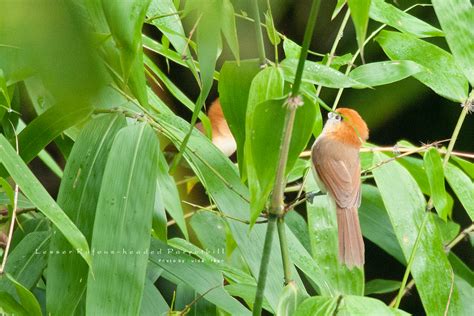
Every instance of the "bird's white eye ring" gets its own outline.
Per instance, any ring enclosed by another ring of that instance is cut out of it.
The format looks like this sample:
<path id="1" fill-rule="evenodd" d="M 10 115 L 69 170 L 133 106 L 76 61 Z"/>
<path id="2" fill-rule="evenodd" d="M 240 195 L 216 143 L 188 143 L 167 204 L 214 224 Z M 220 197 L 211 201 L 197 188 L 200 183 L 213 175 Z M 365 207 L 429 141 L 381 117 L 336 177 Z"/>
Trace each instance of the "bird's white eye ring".
<path id="1" fill-rule="evenodd" d="M 334 113 L 333 112 L 329 112 L 328 115 L 328 119 L 332 119 L 334 117 Z"/>

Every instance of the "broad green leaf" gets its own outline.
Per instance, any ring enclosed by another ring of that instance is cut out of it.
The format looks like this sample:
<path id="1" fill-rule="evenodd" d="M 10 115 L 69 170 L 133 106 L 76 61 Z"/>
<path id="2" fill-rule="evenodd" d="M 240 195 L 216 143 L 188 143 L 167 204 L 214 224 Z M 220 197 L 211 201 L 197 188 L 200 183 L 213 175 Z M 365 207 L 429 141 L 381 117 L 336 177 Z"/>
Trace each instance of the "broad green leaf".
<path id="1" fill-rule="evenodd" d="M 146 279 L 145 281 L 145 285 L 143 294 L 143 298 L 141 302 L 141 306 L 139 315 L 145 316 L 166 315 L 170 309 L 166 301 L 163 297 L 159 291 L 150 280 Z"/>
<path id="2" fill-rule="evenodd" d="M 382 301 L 373 298 L 357 296 L 344 296 L 341 301 L 338 307 L 337 311 L 337 315 L 345 316 L 356 315 L 362 315 L 385 316 L 393 315 L 404 316 L 408 316 L 409 314 L 403 311 L 387 307 Z"/>
<path id="3" fill-rule="evenodd" d="M 249 115 L 248 120 L 246 154 L 251 204 L 251 223 L 253 224 L 259 215 L 273 187 L 278 166 L 285 122 L 285 117 L 288 111 L 286 103 L 286 99 L 264 101 L 255 107 L 252 113 L 246 113 Z M 294 126 L 288 154 L 288 159 L 286 167 L 286 174 L 290 171 L 299 155 L 306 146 L 312 133 L 314 127 L 316 115 L 316 108 L 315 104 L 311 102 L 309 98 L 303 97 L 304 105 L 296 109 Z"/>
<path id="4" fill-rule="evenodd" d="M 211 255 L 219 259 L 225 259 L 226 239 L 225 223 L 222 218 L 208 211 L 203 211 L 195 214 L 190 220 L 191 226 L 202 246 L 201 248 L 208 250 Z M 208 229 L 213 226 L 212 230 Z"/>
<path id="5" fill-rule="evenodd" d="M 444 33 L 440 30 L 421 20 L 399 9 L 393 5 L 385 2 L 385 0 L 372 0 L 369 13 L 371 19 L 388 25 L 395 28 L 400 31 L 406 33 L 422 38 L 427 37 L 444 36 Z"/>
<path id="6" fill-rule="evenodd" d="M 474 221 L 474 185 L 472 180 L 466 174 L 461 171 L 462 170 L 449 162 L 444 171 L 446 179 L 461 203 L 465 209 L 471 220 Z"/>
<path id="7" fill-rule="evenodd" d="M 183 283 L 178 283 L 176 291 L 176 298 L 174 306 L 174 310 L 183 312 L 184 311 L 188 311 L 189 314 L 194 315 L 217 315 L 217 306 L 208 301 L 202 297 L 192 288 Z"/>
<path id="8" fill-rule="evenodd" d="M 48 254 L 48 248 L 50 240 L 50 231 L 36 231 L 27 235 L 18 243 L 9 255 L 5 271 L 26 288 L 31 289 L 33 288 L 41 277 L 44 269 L 46 267 Z M 5 285 L 0 279 L 0 289 L 5 290 Z M 14 294 L 11 291 L 10 294 Z"/>
<path id="9" fill-rule="evenodd" d="M 306 61 L 305 63 L 303 75 L 303 82 L 306 82 L 330 88 L 346 88 L 350 87 L 357 88 L 365 88 L 366 86 L 362 83 L 357 81 L 330 67 L 311 61 Z M 298 59 L 285 59 L 281 64 L 281 66 L 284 71 L 286 81 L 293 82 L 295 75 Z"/>
<path id="10" fill-rule="evenodd" d="M 64 105 L 56 105 L 47 110 L 26 126 L 18 136 L 19 147 L 21 156 L 25 162 L 29 162 L 47 145 L 67 129 L 87 119 L 92 112 L 92 107 L 85 105 L 66 106 Z"/>
<path id="11" fill-rule="evenodd" d="M 343 8 L 346 2 L 346 0 L 338 0 L 331 17 L 331 20 L 333 20 L 340 12 Z"/>
<path id="12" fill-rule="evenodd" d="M 296 237 L 301 243 L 308 252 L 311 252 L 311 247 L 309 231 L 307 222 L 302 215 L 295 211 L 290 211 L 292 212 L 287 213 L 285 217 L 285 222 L 290 229 Z"/>
<path id="13" fill-rule="evenodd" d="M 371 4 L 371 0 L 347 0 L 348 4 L 351 15 L 355 29 L 358 46 L 361 52 L 362 59 L 363 59 L 364 43 L 366 35 L 369 18 L 369 12 Z"/>
<path id="14" fill-rule="evenodd" d="M 103 115 L 92 120 L 84 127 L 73 147 L 65 168 L 65 173 L 58 194 L 58 203 L 83 233 L 89 242 L 91 241 L 98 198 L 102 182 L 105 167 L 111 146 L 115 136 L 122 127 L 126 126 L 125 118 L 120 115 Z M 72 314 L 77 308 L 84 296 L 88 271 L 88 266 L 77 259 L 79 255 L 75 249 L 69 245 L 65 238 L 55 229 L 51 239 L 50 250 L 54 252 L 48 259 L 48 267 L 47 274 L 48 280 L 46 293 L 48 310 L 52 315 Z"/>
<path id="15" fill-rule="evenodd" d="M 411 35 L 388 31 L 382 31 L 375 39 L 382 47 L 389 58 L 393 60 L 410 60 L 419 64 L 425 68 L 424 71 L 414 75 L 415 78 L 430 88 L 438 94 L 453 101 L 462 102 L 467 98 L 467 93 L 468 83 L 463 74 L 457 66 L 452 55 L 439 47 L 419 39 Z"/>
<path id="16" fill-rule="evenodd" d="M 195 105 L 176 85 L 170 80 L 168 76 L 159 69 L 148 56 L 145 56 L 145 64 L 161 81 L 171 94 L 185 106 L 192 111 L 196 110 L 195 109 Z M 199 112 L 198 117 L 203 123 L 203 125 L 208 127 L 210 130 L 210 122 L 207 116 L 203 112 Z M 169 111 L 171 114 L 172 112 L 170 109 Z"/>
<path id="17" fill-rule="evenodd" d="M 98 200 L 91 245 L 95 252 L 94 260 L 87 281 L 86 308 L 87 314 L 95 315 L 128 314 L 138 314 L 144 289 L 148 257 L 148 250 L 150 239 L 151 223 L 158 170 L 158 154 L 159 146 L 157 137 L 151 127 L 145 124 L 138 124 L 121 129 L 117 134 L 112 145 L 106 164 Z"/>
<path id="18" fill-rule="evenodd" d="M 391 280 L 379 279 L 375 279 L 370 281 L 365 284 L 365 295 L 376 294 L 390 293 L 395 291 L 399 289 L 400 287 L 401 282 L 399 281 Z"/>
<path id="19" fill-rule="evenodd" d="M 239 63 L 240 57 L 238 41 L 234 10 L 231 0 L 222 0 L 217 2 L 220 7 L 221 13 L 220 19 L 221 23 L 221 29 L 222 33 L 238 64 Z"/>
<path id="20" fill-rule="evenodd" d="M 276 29 L 275 28 L 274 22 L 272 17 L 271 12 L 267 12 L 266 14 L 265 12 L 265 22 L 268 39 L 270 40 L 271 44 L 276 46 L 277 45 L 281 42 L 281 40 Z"/>
<path id="21" fill-rule="evenodd" d="M 401 248 L 399 244 L 381 197 L 379 190 L 374 186 L 363 184 L 362 187 L 362 202 L 359 211 L 359 216 L 361 228 L 364 236 L 396 259 L 402 264 L 407 265 Z"/>
<path id="22" fill-rule="evenodd" d="M 0 69 L 2 70 L 6 85 L 9 86 L 15 83 L 23 80 L 35 73 L 35 68 L 31 64 L 26 57 L 25 49 L 17 46 L 1 45 L 0 48 Z"/>
<path id="23" fill-rule="evenodd" d="M 283 47 L 286 59 L 295 59 L 297 60 L 299 58 L 301 50 L 301 46 L 300 46 L 289 38 L 285 37 L 283 43 Z"/>
<path id="24" fill-rule="evenodd" d="M 456 156 L 452 156 L 451 158 L 458 164 L 471 179 L 474 179 L 474 163 L 458 157 Z"/>
<path id="25" fill-rule="evenodd" d="M 399 61 L 392 61 L 378 62 L 361 65 L 350 72 L 349 77 L 368 86 L 378 86 L 396 82 L 423 71 L 423 67 L 413 61 L 405 60 L 401 60 Z"/>
<path id="26" fill-rule="evenodd" d="M 204 185 L 220 211 L 231 217 L 243 219 L 248 219 L 249 210 L 248 191 L 241 182 L 236 169 L 234 165 L 200 133 L 193 132 L 189 145 L 189 149 L 184 154 L 196 174 Z M 248 226 L 235 220 L 226 220 L 229 226 L 235 241 L 252 274 L 257 276 L 260 267 L 261 251 L 263 247 L 266 225 L 262 224 L 255 225 L 249 233 Z M 324 294 L 333 293 L 330 284 L 324 281 L 323 273 L 291 231 L 287 230 L 289 246 L 292 250 L 290 254 L 292 262 L 317 284 Z M 276 239 L 272 247 L 272 255 L 269 263 L 273 272 L 268 275 L 267 284 L 265 291 L 265 296 L 274 310 L 277 306 L 279 294 L 282 288 L 282 282 L 283 278 L 281 260 L 279 262 L 280 250 Z M 158 115 L 158 123 L 163 129 L 165 135 L 171 139 L 176 146 L 180 145 L 189 126 L 185 121 L 174 116 Z M 294 276 L 298 284 L 301 284 L 297 273 L 295 271 Z"/>
<path id="27" fill-rule="evenodd" d="M 313 203 L 306 202 L 308 221 L 308 226 L 311 245 L 311 252 L 314 259 L 324 270 L 329 281 L 336 290 L 338 294 L 348 294 L 363 295 L 364 289 L 364 273 L 362 269 L 356 268 L 349 269 L 339 261 L 338 250 L 338 230 L 336 216 L 336 211 L 332 204 L 328 200 L 328 196 L 317 196 L 313 199 Z M 319 190 L 317 186 L 313 175 L 309 173 L 306 184 L 306 192 L 315 192 Z"/>
<path id="28" fill-rule="evenodd" d="M 472 295 L 474 288 L 474 287 L 465 280 L 455 275 L 454 277 L 454 281 L 459 291 L 460 295 L 460 303 L 462 311 L 460 314 L 464 315 L 468 315 L 473 312 L 472 311 Z"/>
<path id="29" fill-rule="evenodd" d="M 474 30 L 473 26 L 474 22 L 474 11 L 472 1 L 468 0 L 434 0 L 433 5 L 437 16 L 442 28 L 446 35 L 446 39 L 456 62 L 459 68 L 464 74 L 472 86 L 474 86 Z"/>
<path id="30" fill-rule="evenodd" d="M 33 294 L 24 286 L 16 280 L 10 274 L 6 274 L 7 278 L 13 283 L 16 289 L 17 294 L 18 294 L 21 305 L 26 311 L 28 315 L 37 316 L 41 316 L 42 314 L 40 306 L 37 300 Z"/>
<path id="31" fill-rule="evenodd" d="M 385 164 L 373 170 L 374 177 L 403 252 L 406 259 L 410 257 L 416 240 L 419 238 L 419 242 L 411 269 L 411 273 L 415 281 L 425 310 L 427 314 L 436 313 L 444 309 L 450 298 L 450 311 L 456 315 L 459 310 L 459 296 L 456 287 L 451 290 L 451 277 L 452 269 L 443 248 L 441 236 L 431 217 L 425 214 L 426 201 L 412 176 L 398 162 L 394 161 Z M 378 163 L 388 158 L 388 156 L 380 153 L 374 153 L 374 163 Z"/>
<path id="32" fill-rule="evenodd" d="M 1 313 L 5 313 L 8 315 L 18 315 L 23 316 L 23 315 L 27 316 L 29 314 L 28 313 L 23 306 L 16 301 L 10 294 L 2 291 L 0 291 L 0 311 Z M 6 275 L 1 277 L 6 278 Z"/>
<path id="33" fill-rule="evenodd" d="M 221 69 L 218 88 L 220 101 L 224 115 L 237 144 L 237 158 L 240 163 L 238 164 L 241 172 L 244 164 L 244 153 L 245 131 L 247 105 L 249 97 L 249 93 L 252 80 L 260 70 L 259 60 L 242 60 L 239 66 L 236 62 L 230 61 L 225 62 Z"/>
<path id="34" fill-rule="evenodd" d="M 17 205 L 18 208 L 33 208 L 34 206 L 24 195 L 19 192 L 18 196 Z M 7 205 L 9 204 L 11 200 L 7 195 L 5 192 L 0 192 L 0 205 Z"/>
<path id="35" fill-rule="evenodd" d="M 49 219 L 66 238 L 73 247 L 78 250 L 86 262 L 90 265 L 91 259 L 87 242 L 84 236 L 52 198 L 38 180 L 32 173 L 10 145 L 3 135 L 0 135 L 0 161 L 4 166 L 14 180 L 19 186 L 26 197 Z"/>
<path id="36" fill-rule="evenodd" d="M 308 298 L 301 303 L 296 311 L 294 315 L 297 316 L 308 316 L 306 315 L 321 316 L 334 315 L 337 311 L 338 302 L 336 297 L 332 298 L 333 297 L 321 296 L 316 296 Z"/>
<path id="37" fill-rule="evenodd" d="M 430 148 L 424 155 L 424 166 L 430 186 L 431 197 L 433 201 L 434 206 L 438 214 L 442 219 L 446 221 L 449 214 L 447 195 L 445 187 L 444 172 L 443 164 L 439 153 L 436 148 Z"/>
<path id="38" fill-rule="evenodd" d="M 176 222 L 177 226 L 178 226 L 187 240 L 189 237 L 186 224 L 184 217 L 184 212 L 181 205 L 181 201 L 179 193 L 176 184 L 173 177 L 169 173 L 169 168 L 164 155 L 160 152 L 159 154 L 158 179 L 165 209 Z"/>
<path id="39" fill-rule="evenodd" d="M 250 312 L 243 305 L 233 298 L 224 290 L 223 283 L 223 279 L 221 273 L 211 268 L 204 263 L 196 264 L 193 257 L 182 253 L 178 250 L 167 245 L 158 240 L 152 239 L 150 247 L 150 261 L 162 268 L 165 272 L 164 277 L 175 283 L 181 282 L 189 286 L 206 299 L 225 311 L 233 315 L 250 315 Z M 179 264 L 174 263 L 179 261 Z"/>
<path id="40" fill-rule="evenodd" d="M 458 276 L 468 282 L 470 286 L 474 286 L 474 272 L 456 255 L 452 252 L 450 252 L 448 258 L 452 266 L 456 276 Z"/>
<path id="41" fill-rule="evenodd" d="M 187 37 L 184 31 L 180 16 L 172 0 L 151 0 L 147 13 L 148 18 L 151 19 L 151 23 L 157 27 L 171 43 L 183 61 L 197 78 L 197 72 L 196 67 L 191 57 L 190 50 L 189 50 Z"/>
<path id="42" fill-rule="evenodd" d="M 141 46 L 141 29 L 150 0 L 140 1 L 141 0 L 118 1 L 108 1 L 102 0 L 102 5 L 105 16 L 112 35 L 114 39 L 121 51 L 122 71 L 126 83 L 132 67 L 135 62 Z"/>
<path id="43" fill-rule="evenodd" d="M 61 168 L 51 155 L 45 150 L 41 150 L 38 154 L 38 158 L 55 174 L 58 178 L 62 178 L 63 174 L 63 170 Z"/>
<path id="44" fill-rule="evenodd" d="M 255 298 L 256 292 L 256 284 L 254 285 L 238 283 L 233 283 L 228 285 L 227 286 L 226 284 L 225 289 L 230 295 L 242 298 L 244 301 L 248 302 L 248 303 L 251 307 L 253 303 Z M 273 313 L 273 311 L 268 302 L 264 297 L 263 302 L 263 309 Z"/>

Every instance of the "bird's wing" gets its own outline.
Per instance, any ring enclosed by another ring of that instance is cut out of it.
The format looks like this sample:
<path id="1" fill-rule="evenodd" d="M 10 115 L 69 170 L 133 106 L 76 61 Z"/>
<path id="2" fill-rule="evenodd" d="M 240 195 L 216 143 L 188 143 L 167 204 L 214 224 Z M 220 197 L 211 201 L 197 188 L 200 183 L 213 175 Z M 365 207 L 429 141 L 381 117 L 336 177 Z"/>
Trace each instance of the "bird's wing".
<path id="1" fill-rule="evenodd" d="M 347 148 L 341 149 L 341 147 L 332 145 L 326 141 L 323 143 L 315 144 L 312 149 L 312 161 L 319 177 L 326 187 L 326 189 L 335 200 L 336 204 L 342 208 L 359 207 L 360 203 L 360 165 L 359 161 L 358 150 L 354 148 Z M 318 159 L 321 155 L 325 155 L 325 159 Z"/>

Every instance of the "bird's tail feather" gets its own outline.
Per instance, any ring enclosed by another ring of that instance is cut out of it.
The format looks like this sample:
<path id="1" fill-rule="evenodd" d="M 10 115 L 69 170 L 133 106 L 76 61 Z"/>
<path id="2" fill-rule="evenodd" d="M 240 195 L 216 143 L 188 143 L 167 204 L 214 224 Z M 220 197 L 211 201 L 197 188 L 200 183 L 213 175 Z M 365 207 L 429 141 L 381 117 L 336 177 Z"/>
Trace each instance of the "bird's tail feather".
<path id="1" fill-rule="evenodd" d="M 364 264 L 364 244 L 358 217 L 357 208 L 341 208 L 337 207 L 338 236 L 339 244 L 339 259 L 350 268 L 356 266 L 361 268 Z"/>

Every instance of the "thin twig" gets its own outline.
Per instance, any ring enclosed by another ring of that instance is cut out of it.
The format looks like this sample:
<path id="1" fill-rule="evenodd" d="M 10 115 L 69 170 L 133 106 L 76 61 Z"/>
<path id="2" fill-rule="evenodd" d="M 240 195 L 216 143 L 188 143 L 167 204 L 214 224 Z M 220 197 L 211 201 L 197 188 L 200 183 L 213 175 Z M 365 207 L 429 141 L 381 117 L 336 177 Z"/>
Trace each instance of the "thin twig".
<path id="1" fill-rule="evenodd" d="M 450 303 L 451 303 L 452 295 L 454 287 L 454 272 L 455 271 L 451 270 L 451 280 L 450 291 L 449 293 L 447 302 L 444 314 L 444 316 L 447 316 L 448 314 Z"/>

